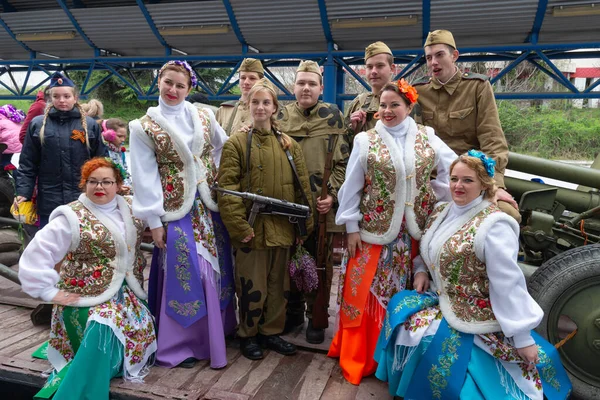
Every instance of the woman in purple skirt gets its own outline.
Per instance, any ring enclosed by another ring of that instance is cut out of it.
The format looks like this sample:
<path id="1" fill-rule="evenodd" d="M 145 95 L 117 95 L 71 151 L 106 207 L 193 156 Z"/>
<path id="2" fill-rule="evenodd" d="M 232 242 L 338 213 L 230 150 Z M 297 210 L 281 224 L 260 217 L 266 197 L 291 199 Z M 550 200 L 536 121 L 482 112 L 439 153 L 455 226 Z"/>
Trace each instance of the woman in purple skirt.
<path id="1" fill-rule="evenodd" d="M 186 61 L 170 61 L 161 68 L 158 75 L 159 107 L 150 107 L 144 116 L 130 123 L 131 170 L 134 189 L 133 213 L 136 217 L 146 220 L 151 230 L 155 246 L 149 284 L 149 305 L 156 318 L 158 339 L 157 364 L 167 367 L 193 367 L 197 359 L 210 359 L 212 368 L 226 367 L 225 336 L 235 329 L 236 321 L 232 299 L 233 295 L 232 262 L 229 238 L 219 216 L 216 200 L 210 189 L 216 175 L 223 145 L 228 138 L 210 110 L 197 108 L 184 100 L 198 81 L 194 72 Z"/>

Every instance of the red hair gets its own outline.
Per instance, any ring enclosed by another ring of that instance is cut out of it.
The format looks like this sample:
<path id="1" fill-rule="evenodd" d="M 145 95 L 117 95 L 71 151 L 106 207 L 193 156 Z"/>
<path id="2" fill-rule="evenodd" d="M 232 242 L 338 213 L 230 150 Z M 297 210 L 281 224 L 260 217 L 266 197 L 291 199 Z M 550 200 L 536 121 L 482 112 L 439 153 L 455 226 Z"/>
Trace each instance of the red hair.
<path id="1" fill-rule="evenodd" d="M 79 186 L 81 190 L 85 190 L 86 183 L 91 173 L 100 168 L 111 168 L 113 171 L 117 185 L 122 185 L 124 181 L 120 171 L 116 166 L 113 161 L 108 158 L 100 157 L 96 157 L 89 160 L 82 166 L 81 171 L 81 177 Z"/>

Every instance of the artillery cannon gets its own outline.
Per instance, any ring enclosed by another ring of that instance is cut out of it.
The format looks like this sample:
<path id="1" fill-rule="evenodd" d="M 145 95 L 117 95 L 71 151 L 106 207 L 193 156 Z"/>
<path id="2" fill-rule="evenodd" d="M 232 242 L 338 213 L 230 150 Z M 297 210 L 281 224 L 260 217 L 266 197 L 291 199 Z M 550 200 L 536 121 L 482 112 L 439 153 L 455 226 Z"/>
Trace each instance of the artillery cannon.
<path id="1" fill-rule="evenodd" d="M 600 155 L 590 169 L 522 155 L 510 153 L 508 168 L 514 170 L 582 185 L 575 190 L 506 177 L 505 182 L 508 190 L 517 200 L 522 217 L 520 241 L 520 264 L 528 280 L 529 291 L 543 309 L 545 315 L 537 331 L 554 344 L 563 341 L 559 351 L 564 365 L 570 376 L 575 394 L 582 399 L 600 398 L 600 191 L 600 171 L 593 167 L 600 166 Z"/>

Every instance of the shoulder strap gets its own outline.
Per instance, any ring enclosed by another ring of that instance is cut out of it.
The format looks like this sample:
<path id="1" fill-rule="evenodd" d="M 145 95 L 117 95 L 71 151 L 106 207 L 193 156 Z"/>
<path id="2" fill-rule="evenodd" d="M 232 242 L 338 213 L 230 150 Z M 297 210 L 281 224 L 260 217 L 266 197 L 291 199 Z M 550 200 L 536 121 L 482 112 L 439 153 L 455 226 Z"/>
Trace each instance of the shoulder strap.
<path id="1" fill-rule="evenodd" d="M 307 206 L 311 206 L 305 193 L 299 177 L 295 163 L 289 149 L 285 149 L 284 151 L 292 169 L 294 174 L 294 179 L 296 184 L 299 188 L 304 202 Z M 281 136 L 277 131 L 276 136 L 283 150 L 283 144 Z"/>
<path id="2" fill-rule="evenodd" d="M 248 181 L 248 185 L 247 186 L 246 191 L 251 192 L 251 178 L 250 173 L 251 149 L 253 134 L 253 128 L 250 128 L 250 129 L 247 135 L 247 144 L 246 148 L 247 152 L 246 163 L 246 172 Z"/>
<path id="3" fill-rule="evenodd" d="M 227 126 L 225 130 L 227 135 L 230 136 L 232 132 L 231 131 L 237 112 L 239 105 L 239 101 L 238 101 L 235 106 L 232 114 L 227 124 Z"/>

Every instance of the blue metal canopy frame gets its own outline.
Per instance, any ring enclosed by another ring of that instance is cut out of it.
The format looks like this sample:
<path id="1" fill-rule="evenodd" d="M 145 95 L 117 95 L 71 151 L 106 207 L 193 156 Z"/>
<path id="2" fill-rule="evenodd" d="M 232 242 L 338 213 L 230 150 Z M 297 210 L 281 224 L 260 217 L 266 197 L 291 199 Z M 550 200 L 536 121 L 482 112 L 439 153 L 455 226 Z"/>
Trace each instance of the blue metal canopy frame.
<path id="1" fill-rule="evenodd" d="M 30 58 L 21 60 L 0 60 L 0 75 L 9 74 L 12 84 L 0 83 L 11 95 L 0 95 L 0 99 L 34 99 L 36 90 L 44 84 L 47 80 L 30 89 L 26 88 L 31 74 L 35 70 L 44 71 L 48 76 L 55 71 L 87 71 L 81 90 L 83 99 L 112 77 L 116 77 L 135 92 L 140 100 L 157 99 L 156 75 L 148 90 L 142 89 L 132 72 L 140 70 L 157 70 L 168 60 L 184 58 L 198 71 L 203 68 L 230 68 L 231 72 L 217 88 L 200 79 L 200 87 L 207 93 L 210 100 L 230 100 L 239 98 L 230 91 L 239 82 L 235 77 L 242 60 L 252 48 L 245 38 L 230 0 L 221 0 L 231 27 L 241 47 L 240 54 L 201 56 L 197 55 L 173 56 L 173 48 L 161 34 L 143 0 L 135 1 L 153 34 L 164 49 L 164 56 L 146 57 L 129 57 L 107 56 L 111 51 L 98 48 L 87 35 L 69 9 L 65 0 L 56 0 L 86 44 L 94 50 L 94 58 L 41 59 L 29 46 L 20 41 L 1 17 L 0 24 L 12 39 L 30 54 Z M 495 84 L 522 63 L 528 63 L 566 88 L 564 92 L 522 93 L 495 93 L 497 99 L 567 99 L 600 98 L 600 92 L 593 91 L 600 86 L 600 80 L 579 91 L 562 73 L 552 60 L 600 57 L 600 41 L 575 43 L 540 44 L 538 39 L 548 8 L 549 0 L 539 0 L 531 29 L 524 43 L 515 45 L 497 46 L 462 47 L 459 62 L 503 61 L 507 63 L 490 81 Z M 343 102 L 354 98 L 357 94 L 345 93 L 345 82 L 348 74 L 369 91 L 369 85 L 352 67 L 364 64 L 362 51 L 339 51 L 330 24 L 326 0 L 317 0 L 321 25 L 327 46 L 327 51 L 287 53 L 251 53 L 251 57 L 262 60 L 265 67 L 265 74 L 283 93 L 281 100 L 293 100 L 293 93 L 281 83 L 272 69 L 277 67 L 298 65 L 299 60 L 310 59 L 317 61 L 323 67 L 324 83 L 323 100 L 343 106 Z M 419 77 L 414 75 L 426 62 L 422 48 L 393 51 L 396 63 L 404 66 L 393 79 Z M 431 0 L 422 0 L 421 37 L 423 44 L 431 28 Z M 103 71 L 107 74 L 92 86 L 88 88 L 92 72 Z M 26 76 L 22 85 L 17 85 L 12 72 L 25 72 Z"/>

